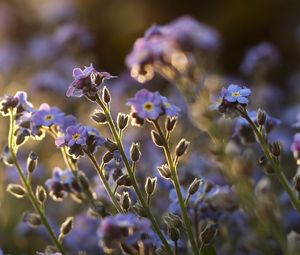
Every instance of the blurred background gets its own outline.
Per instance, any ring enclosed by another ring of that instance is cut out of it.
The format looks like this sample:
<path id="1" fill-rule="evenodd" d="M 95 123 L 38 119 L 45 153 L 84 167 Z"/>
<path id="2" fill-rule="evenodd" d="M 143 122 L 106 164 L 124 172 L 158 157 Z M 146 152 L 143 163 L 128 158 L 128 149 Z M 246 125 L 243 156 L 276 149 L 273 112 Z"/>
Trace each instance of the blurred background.
<path id="1" fill-rule="evenodd" d="M 43 0 L 0 0 L 0 94 L 11 94 L 19 90 L 27 91 L 30 100 L 37 107 L 44 102 L 58 106 L 67 113 L 76 114 L 79 120 L 87 124 L 91 124 L 85 113 L 93 110 L 93 106 L 79 99 L 67 99 L 65 95 L 66 89 L 72 81 L 72 71 L 74 67 L 83 67 L 93 63 L 96 69 L 109 72 L 122 78 L 114 83 L 112 94 L 119 99 L 114 106 L 115 110 L 129 111 L 124 105 L 126 98 L 131 97 L 138 88 L 137 82 L 129 77 L 125 64 L 125 58 L 130 52 L 136 39 L 143 36 L 145 30 L 153 24 L 164 25 L 183 15 L 189 15 L 213 28 L 220 34 L 221 44 L 216 60 L 218 73 L 235 80 L 243 80 L 249 87 L 258 82 L 257 77 L 243 73 L 241 66 L 249 49 L 266 41 L 272 44 L 276 52 L 275 63 L 263 79 L 264 85 L 271 86 L 277 97 L 269 96 L 278 107 L 284 106 L 286 110 L 279 114 L 293 113 L 287 122 L 293 122 L 299 108 L 300 84 L 300 66 L 299 62 L 300 46 L 300 0 L 231 0 L 223 1 L 213 0 L 207 1 L 195 0 L 191 1 L 157 0 Z M 22 212 L 27 206 L 26 202 L 20 202 L 5 192 L 7 183 L 18 182 L 13 168 L 8 168 L 0 164 L 0 247 L 12 254 L 33 254 L 33 250 L 42 249 L 45 244 L 45 237 L 36 238 L 29 229 L 20 222 Z M 40 161 L 46 162 L 47 176 L 36 176 L 36 182 L 51 177 L 51 169 L 58 165 L 63 166 L 57 153 L 49 153 L 56 148 L 49 138 L 45 143 L 50 145 L 48 153 L 42 150 L 43 146 L 32 142 L 23 150 L 25 163 L 28 152 L 33 148 L 40 153 Z M 7 120 L 0 119 L 0 144 L 2 148 L 6 143 Z M 55 205 L 52 209 L 53 218 L 62 218 L 72 210 Z M 153 87 L 163 89 L 167 86 L 170 94 L 177 93 L 175 87 L 170 87 L 166 82 L 159 80 Z M 175 96 L 175 103 L 184 106 L 183 99 Z M 271 108 L 271 113 L 278 114 L 278 109 Z M 72 209 L 81 211 L 75 205 Z M 87 228 L 89 223 L 81 223 Z M 128 135 L 129 141 L 134 135 Z M 35 240 L 34 245 L 28 240 Z"/>

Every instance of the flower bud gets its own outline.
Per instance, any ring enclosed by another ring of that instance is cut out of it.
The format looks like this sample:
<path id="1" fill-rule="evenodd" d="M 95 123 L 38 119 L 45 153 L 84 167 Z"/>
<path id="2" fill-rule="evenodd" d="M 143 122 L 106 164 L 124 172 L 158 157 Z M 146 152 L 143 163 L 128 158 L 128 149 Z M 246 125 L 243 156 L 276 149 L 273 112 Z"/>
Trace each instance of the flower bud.
<path id="1" fill-rule="evenodd" d="M 18 128 L 15 132 L 14 134 L 16 137 L 16 145 L 19 146 L 23 143 L 24 143 L 25 139 L 30 135 L 30 132 L 26 129 L 22 128 Z"/>
<path id="2" fill-rule="evenodd" d="M 38 159 L 38 155 L 34 152 L 31 152 L 29 155 L 29 156 L 27 160 L 27 169 L 28 173 L 32 173 L 36 168 Z"/>
<path id="3" fill-rule="evenodd" d="M 23 198 L 25 196 L 26 192 L 25 190 L 21 185 L 17 184 L 9 184 L 6 189 L 9 193 L 18 198 Z"/>
<path id="4" fill-rule="evenodd" d="M 156 145 L 159 147 L 162 147 L 164 143 L 162 139 L 158 133 L 156 131 L 152 130 L 151 132 L 151 136 L 154 143 Z"/>
<path id="5" fill-rule="evenodd" d="M 274 174 L 275 172 L 273 168 L 266 158 L 263 155 L 259 160 L 258 164 L 261 168 L 262 166 L 262 168 L 266 174 Z"/>
<path id="6" fill-rule="evenodd" d="M 22 217 L 24 222 L 26 222 L 33 227 L 36 227 L 40 225 L 41 223 L 41 221 L 40 216 L 34 213 L 26 212 L 24 212 Z"/>
<path id="7" fill-rule="evenodd" d="M 134 162 L 138 161 L 141 155 L 141 153 L 139 149 L 139 144 L 137 143 L 132 143 L 130 150 L 130 157 L 133 162 Z"/>
<path id="8" fill-rule="evenodd" d="M 258 125 L 263 126 L 265 124 L 266 120 L 266 112 L 260 109 L 257 111 L 257 116 L 256 118 Z"/>
<path id="9" fill-rule="evenodd" d="M 133 209 L 139 216 L 143 217 L 147 217 L 147 213 L 146 213 L 144 208 L 138 203 L 137 203 L 133 205 Z"/>
<path id="10" fill-rule="evenodd" d="M 204 192 L 206 193 L 210 192 L 213 187 L 213 185 L 210 181 L 206 181 L 205 184 L 204 188 Z"/>
<path id="11" fill-rule="evenodd" d="M 176 228 L 169 228 L 168 231 L 169 236 L 171 240 L 175 242 L 178 241 L 179 237 L 180 237 L 180 233 L 178 229 Z"/>
<path id="12" fill-rule="evenodd" d="M 180 228 L 184 225 L 183 224 L 181 217 L 177 215 L 172 213 L 168 213 L 168 215 L 164 217 L 164 221 L 168 227 Z"/>
<path id="13" fill-rule="evenodd" d="M 201 182 L 201 179 L 197 178 L 195 178 L 193 182 L 191 184 L 188 189 L 189 194 L 191 195 L 195 194 L 198 190 Z"/>
<path id="14" fill-rule="evenodd" d="M 155 176 L 154 178 L 148 177 L 146 180 L 145 186 L 145 190 L 148 195 L 152 195 L 154 192 L 156 187 L 157 179 Z"/>
<path id="15" fill-rule="evenodd" d="M 108 91 L 107 87 L 104 87 L 102 92 L 103 94 L 102 93 L 102 98 L 105 103 L 109 103 L 111 100 L 111 98 L 109 90 Z"/>
<path id="16" fill-rule="evenodd" d="M 88 179 L 84 173 L 80 171 L 79 174 L 78 178 L 79 180 L 80 186 L 85 190 L 89 190 L 90 187 Z"/>
<path id="17" fill-rule="evenodd" d="M 161 176 L 162 177 L 166 179 L 170 179 L 171 177 L 171 172 L 169 166 L 166 164 L 163 165 L 157 168 L 159 172 L 159 173 Z"/>
<path id="18" fill-rule="evenodd" d="M 73 217 L 68 217 L 62 224 L 60 230 L 60 235 L 66 236 L 64 235 L 66 235 L 72 230 L 73 226 L 73 221 L 74 221 Z"/>
<path id="19" fill-rule="evenodd" d="M 128 187 L 132 186 L 131 180 L 129 176 L 127 174 L 123 174 L 125 175 L 120 176 L 117 180 L 116 182 L 118 186 L 124 186 Z"/>
<path id="20" fill-rule="evenodd" d="M 293 181 L 293 185 L 296 191 L 299 192 L 300 192 L 300 173 L 299 172 L 294 176 Z"/>
<path id="21" fill-rule="evenodd" d="M 179 157 L 183 155 L 186 151 L 190 143 L 191 142 L 189 142 L 185 139 L 181 139 L 179 143 L 177 145 L 175 151 L 177 157 Z"/>
<path id="22" fill-rule="evenodd" d="M 112 152 L 108 151 L 109 152 L 106 152 L 103 156 L 102 160 L 104 164 L 108 163 L 109 162 L 113 159 L 113 155 L 114 156 Z"/>
<path id="23" fill-rule="evenodd" d="M 2 155 L 1 153 L 1 158 L 4 164 L 8 166 L 12 166 L 14 164 L 14 160 L 12 155 L 8 146 L 6 145 L 3 150 Z"/>
<path id="24" fill-rule="evenodd" d="M 210 244 L 213 240 L 217 232 L 217 230 L 218 224 L 208 224 L 205 228 L 200 234 L 200 238 L 203 244 L 206 245 Z"/>
<path id="25" fill-rule="evenodd" d="M 93 121 L 97 122 L 95 123 L 105 124 L 107 120 L 105 115 L 104 112 L 100 111 L 95 111 L 91 117 Z"/>
<path id="26" fill-rule="evenodd" d="M 270 152 L 271 152 L 274 157 L 279 157 L 281 153 L 281 146 L 279 142 L 278 141 L 274 141 L 273 143 L 269 145 Z"/>
<path id="27" fill-rule="evenodd" d="M 123 192 L 123 194 L 121 196 L 121 204 L 122 208 L 126 211 L 128 211 L 131 205 L 131 200 L 129 196 L 129 193 L 127 192 Z"/>
<path id="28" fill-rule="evenodd" d="M 47 195 L 45 188 L 42 186 L 37 186 L 36 191 L 36 197 L 41 204 L 42 204 L 46 201 Z"/>
<path id="29" fill-rule="evenodd" d="M 177 117 L 167 117 L 165 124 L 165 129 L 170 132 L 174 130 L 175 127 L 177 122 Z"/>
<path id="30" fill-rule="evenodd" d="M 128 115 L 123 113 L 119 113 L 117 117 L 117 124 L 119 129 L 121 130 L 125 129 L 128 124 L 129 117 Z"/>

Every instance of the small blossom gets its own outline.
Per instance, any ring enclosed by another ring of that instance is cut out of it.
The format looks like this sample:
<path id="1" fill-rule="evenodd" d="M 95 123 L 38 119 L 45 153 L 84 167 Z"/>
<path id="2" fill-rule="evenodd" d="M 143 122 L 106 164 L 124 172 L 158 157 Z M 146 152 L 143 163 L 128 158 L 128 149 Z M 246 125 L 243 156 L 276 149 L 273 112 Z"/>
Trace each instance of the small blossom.
<path id="1" fill-rule="evenodd" d="M 293 144 L 292 142 L 291 148 L 292 153 L 293 151 L 294 156 L 297 161 L 298 164 L 300 164 L 300 133 L 296 133 L 294 137 Z"/>
<path id="2" fill-rule="evenodd" d="M 245 87 L 242 88 L 242 87 L 232 84 L 227 88 L 227 90 L 225 93 L 224 99 L 229 102 L 232 103 L 239 102 L 237 103 L 243 104 L 247 104 L 248 102 L 248 98 L 251 94 L 251 90 Z"/>
<path id="3" fill-rule="evenodd" d="M 38 111 L 34 112 L 31 119 L 33 126 L 39 127 L 43 126 L 44 127 L 49 127 L 53 125 L 60 125 L 63 123 L 63 119 L 65 114 L 55 107 L 51 107 L 47 104 L 45 103 L 41 105 Z"/>
<path id="4" fill-rule="evenodd" d="M 166 115 L 172 117 L 174 117 L 179 116 L 180 108 L 174 105 L 172 105 L 166 97 L 161 96 L 162 102 L 162 106 Z"/>

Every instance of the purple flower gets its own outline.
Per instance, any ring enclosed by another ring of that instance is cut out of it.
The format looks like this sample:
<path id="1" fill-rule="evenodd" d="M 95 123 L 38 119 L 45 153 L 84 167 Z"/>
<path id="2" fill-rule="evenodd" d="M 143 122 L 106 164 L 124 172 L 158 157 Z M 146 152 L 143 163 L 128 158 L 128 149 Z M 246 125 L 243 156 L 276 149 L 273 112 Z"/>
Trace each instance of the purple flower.
<path id="1" fill-rule="evenodd" d="M 237 102 L 241 104 L 247 104 L 248 102 L 248 98 L 251 94 L 251 90 L 245 87 L 243 87 L 243 88 L 237 85 L 231 84 L 227 89 L 227 90 L 225 93 L 224 99 L 229 102 L 231 103 L 235 103 Z"/>
<path id="2" fill-rule="evenodd" d="M 293 142 L 291 146 L 291 151 L 293 152 L 294 156 L 297 161 L 298 164 L 300 164 L 300 133 L 296 133 L 294 136 L 294 138 Z"/>
<path id="3" fill-rule="evenodd" d="M 69 170 L 63 170 L 57 167 L 53 170 L 52 178 L 48 179 L 45 184 L 47 188 L 50 192 L 50 196 L 56 201 L 60 201 L 67 196 L 68 193 L 75 192 L 80 192 L 80 187 L 78 183 L 76 181 L 71 171 Z"/>
<path id="4" fill-rule="evenodd" d="M 32 118 L 31 120 L 33 125 L 38 127 L 42 126 L 49 127 L 53 125 L 60 125 L 63 123 L 63 119 L 65 114 L 62 112 L 56 107 L 51 107 L 47 104 L 45 103 L 40 106 L 39 110 L 33 113 Z"/>
<path id="5" fill-rule="evenodd" d="M 76 144 L 79 145 L 85 145 L 86 143 L 87 135 L 87 131 L 85 127 L 79 124 L 75 126 L 71 126 L 67 128 L 65 138 L 65 142 L 69 148 Z"/>
<path id="6" fill-rule="evenodd" d="M 93 98 L 93 97 L 97 92 L 99 88 L 99 87 L 103 82 L 103 81 L 108 79 L 115 78 L 115 76 L 113 76 L 106 72 L 97 72 L 94 68 L 92 64 L 88 67 L 84 67 L 86 68 L 83 70 L 79 68 L 74 68 L 73 71 L 73 76 L 74 80 L 69 87 L 66 94 L 69 98 L 70 96 L 75 97 L 81 97 L 84 95 L 88 96 L 89 98 Z"/>
<path id="7" fill-rule="evenodd" d="M 142 89 L 135 94 L 135 97 L 128 100 L 127 105 L 131 106 L 131 108 L 132 112 L 137 114 L 138 117 L 144 120 L 145 119 L 151 119 L 155 120 L 156 119 L 162 114 L 163 114 L 162 103 L 162 99 L 159 93 L 157 92 L 151 92 L 145 89 Z"/>

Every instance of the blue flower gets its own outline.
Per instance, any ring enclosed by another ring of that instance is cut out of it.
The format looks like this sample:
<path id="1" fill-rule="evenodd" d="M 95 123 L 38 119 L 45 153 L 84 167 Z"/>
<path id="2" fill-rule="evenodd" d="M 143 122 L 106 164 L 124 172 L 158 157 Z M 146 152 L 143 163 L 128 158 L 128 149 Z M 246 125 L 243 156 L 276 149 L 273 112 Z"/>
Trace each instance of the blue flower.
<path id="1" fill-rule="evenodd" d="M 55 107 L 51 107 L 47 104 L 45 103 L 40 106 L 39 110 L 33 113 L 31 121 L 33 125 L 33 126 L 40 127 L 40 126 L 49 127 L 53 125 L 61 125 L 63 122 L 64 116 L 65 114 Z"/>
<path id="2" fill-rule="evenodd" d="M 247 104 L 248 102 L 248 98 L 251 94 L 251 90 L 245 87 L 243 87 L 243 88 L 237 85 L 231 84 L 227 89 L 227 90 L 225 93 L 224 99 L 229 102 L 231 103 L 235 103 L 237 102 L 241 104 Z"/>
<path id="3" fill-rule="evenodd" d="M 162 104 L 162 99 L 159 93 L 157 92 L 151 92 L 145 89 L 142 89 L 135 94 L 135 97 L 128 100 L 127 105 L 131 106 L 131 108 L 132 112 L 136 113 L 139 118 L 144 119 L 152 119 L 154 120 L 158 118 L 163 112 L 163 110 L 161 106 Z"/>
<path id="4" fill-rule="evenodd" d="M 174 105 L 172 105 L 166 97 L 161 96 L 162 102 L 162 108 L 163 108 L 166 115 L 172 117 L 179 116 L 180 108 Z"/>

